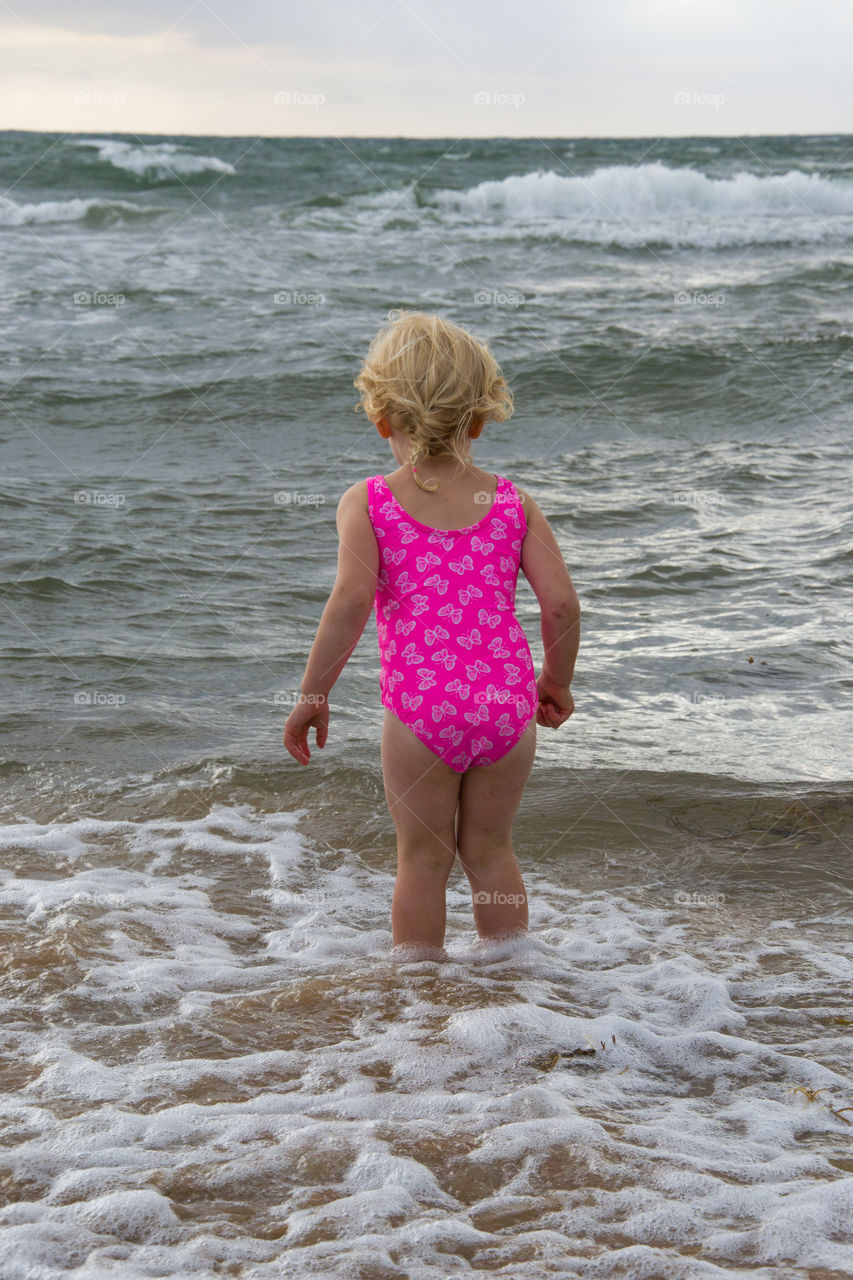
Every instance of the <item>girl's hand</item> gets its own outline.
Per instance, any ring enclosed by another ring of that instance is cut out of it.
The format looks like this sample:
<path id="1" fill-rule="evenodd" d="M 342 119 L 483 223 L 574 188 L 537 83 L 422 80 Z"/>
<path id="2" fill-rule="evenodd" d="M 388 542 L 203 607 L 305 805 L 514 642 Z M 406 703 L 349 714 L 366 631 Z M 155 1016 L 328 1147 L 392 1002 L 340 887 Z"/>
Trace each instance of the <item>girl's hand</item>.
<path id="1" fill-rule="evenodd" d="M 307 765 L 310 759 L 310 752 L 308 746 L 308 731 L 313 726 L 316 733 L 316 744 L 318 748 L 324 748 L 327 738 L 329 715 L 328 701 L 323 695 L 303 695 L 288 717 L 284 731 L 284 745 L 293 758 L 303 765 Z"/>
<path id="2" fill-rule="evenodd" d="M 564 723 L 573 713 L 575 706 L 569 686 L 557 684 L 543 673 L 537 679 L 537 688 L 539 699 L 536 717 L 537 724 L 555 729 Z"/>

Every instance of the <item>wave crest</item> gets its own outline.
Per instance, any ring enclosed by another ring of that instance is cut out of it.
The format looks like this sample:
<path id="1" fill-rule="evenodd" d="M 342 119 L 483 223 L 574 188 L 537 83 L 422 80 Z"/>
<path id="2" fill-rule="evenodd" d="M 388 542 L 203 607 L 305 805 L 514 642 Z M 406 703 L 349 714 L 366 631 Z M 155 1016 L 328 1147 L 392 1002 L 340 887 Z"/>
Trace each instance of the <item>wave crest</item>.
<path id="1" fill-rule="evenodd" d="M 160 181 L 174 181 L 210 172 L 228 174 L 237 172 L 232 165 L 216 157 L 203 156 L 187 151 L 179 144 L 168 142 L 134 144 L 113 139 L 86 139 L 77 141 L 74 145 L 97 148 L 99 159 L 117 168 L 141 178 Z"/>
<path id="2" fill-rule="evenodd" d="M 707 246 L 767 241 L 814 240 L 837 234 L 823 219 L 839 215 L 853 216 L 853 183 L 840 179 L 833 180 L 794 169 L 782 175 L 758 175 L 743 171 L 728 178 L 714 178 L 691 168 L 673 168 L 658 161 L 647 165 L 606 165 L 585 176 L 565 176 L 549 170 L 485 181 L 464 191 L 446 189 L 437 193 L 437 205 L 442 212 L 478 219 L 531 223 L 574 219 L 573 233 L 577 239 L 632 246 L 650 242 Z"/>
<path id="3" fill-rule="evenodd" d="M 0 227 L 16 227 L 39 224 L 83 221 L 92 226 L 108 226 L 120 222 L 161 213 L 161 209 L 138 206 L 127 201 L 91 198 L 75 198 L 27 203 L 18 203 L 8 197 L 0 196 Z"/>

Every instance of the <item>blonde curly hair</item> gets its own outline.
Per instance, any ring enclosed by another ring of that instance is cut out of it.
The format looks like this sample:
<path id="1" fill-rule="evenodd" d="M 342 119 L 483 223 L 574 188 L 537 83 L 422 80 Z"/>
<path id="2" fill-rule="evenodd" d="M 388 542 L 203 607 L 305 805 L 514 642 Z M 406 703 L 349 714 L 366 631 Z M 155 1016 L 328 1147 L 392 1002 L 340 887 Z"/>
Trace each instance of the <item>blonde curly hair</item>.
<path id="1" fill-rule="evenodd" d="M 415 468 L 420 460 L 454 455 L 462 466 L 471 461 L 468 434 L 471 424 L 485 420 L 506 421 L 513 412 L 513 399 L 500 368 L 487 346 L 461 327 L 434 314 L 396 309 L 388 312 L 388 322 L 373 339 L 362 368 L 353 384 L 362 396 L 354 411 L 363 410 L 372 423 L 384 418 L 405 433 L 410 443 L 409 461 L 419 487 L 435 489 L 438 482 L 422 483 Z"/>

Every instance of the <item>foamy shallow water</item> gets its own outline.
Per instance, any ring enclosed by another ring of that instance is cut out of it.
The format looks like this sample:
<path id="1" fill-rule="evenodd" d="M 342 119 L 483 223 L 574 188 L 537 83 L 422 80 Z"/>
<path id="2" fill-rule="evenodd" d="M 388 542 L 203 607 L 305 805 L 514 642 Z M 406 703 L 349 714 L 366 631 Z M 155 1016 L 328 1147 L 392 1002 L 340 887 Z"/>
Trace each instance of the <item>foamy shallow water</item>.
<path id="1" fill-rule="evenodd" d="M 263 814 L 246 805 L 217 805 L 200 820 L 26 822 L 3 829 L 3 1065 L 0 1260 L 2 1280 L 158 1276 L 443 1277 L 480 1270 L 515 1277 L 831 1277 L 853 1272 L 850 1127 L 849 1038 L 850 947 L 839 915 L 742 918 L 732 896 L 708 912 L 647 904 L 641 893 L 574 884 L 558 863 L 527 870 L 531 936 L 486 947 L 474 941 L 467 885 L 454 877 L 448 893 L 448 961 L 402 961 L 390 951 L 391 864 L 311 843 L 304 812 Z"/>

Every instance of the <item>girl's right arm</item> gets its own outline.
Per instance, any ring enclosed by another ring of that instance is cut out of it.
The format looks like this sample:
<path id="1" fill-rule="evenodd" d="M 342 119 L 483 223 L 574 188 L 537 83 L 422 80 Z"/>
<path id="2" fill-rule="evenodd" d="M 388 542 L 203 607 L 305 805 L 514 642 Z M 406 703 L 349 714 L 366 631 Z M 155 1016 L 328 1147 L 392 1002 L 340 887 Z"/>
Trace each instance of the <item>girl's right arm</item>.
<path id="1" fill-rule="evenodd" d="M 334 586 L 324 609 L 310 653 L 301 686 L 300 699 L 288 718 L 284 733 L 284 744 L 295 760 L 304 765 L 309 763 L 308 728 L 314 726 L 318 748 L 325 746 L 329 718 L 328 695 L 359 640 L 374 604 L 379 569 L 377 544 L 369 516 L 366 481 L 360 481 L 349 488 L 340 499 L 337 511 L 337 524 L 339 539 L 337 575 Z"/>
<path id="2" fill-rule="evenodd" d="M 521 567 L 539 602 L 544 653 L 543 670 L 537 682 L 539 697 L 537 724 L 555 728 L 567 720 L 575 708 L 570 688 L 579 646 L 581 612 L 578 597 L 554 533 L 542 511 L 526 491 L 519 489 L 527 520 L 527 532 L 522 544 Z"/>

